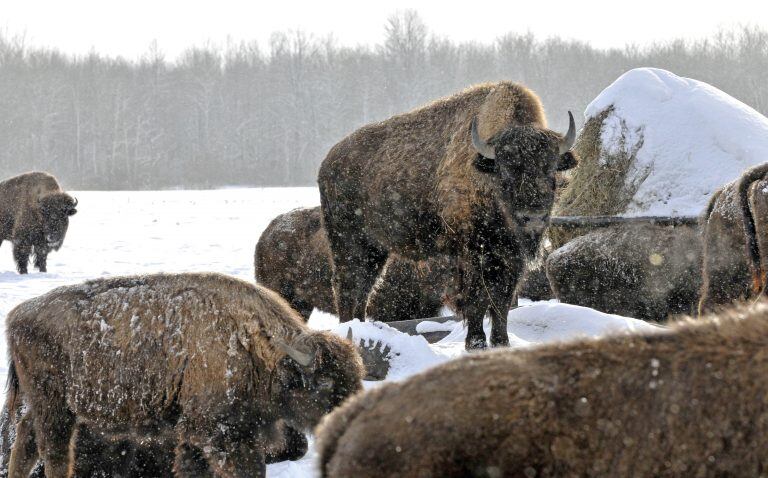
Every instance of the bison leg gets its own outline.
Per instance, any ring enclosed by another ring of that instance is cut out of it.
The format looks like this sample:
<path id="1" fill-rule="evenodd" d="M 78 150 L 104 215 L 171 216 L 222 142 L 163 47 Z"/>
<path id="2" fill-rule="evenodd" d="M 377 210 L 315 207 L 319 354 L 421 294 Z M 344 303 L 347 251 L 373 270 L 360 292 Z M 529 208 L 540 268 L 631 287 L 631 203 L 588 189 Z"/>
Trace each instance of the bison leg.
<path id="1" fill-rule="evenodd" d="M 365 308 L 368 296 L 378 275 L 386 262 L 388 253 L 371 248 L 362 251 L 353 247 L 339 254 L 334 254 L 333 287 L 337 305 L 337 312 L 341 322 L 346 322 L 355 318 L 365 319 Z"/>
<path id="2" fill-rule="evenodd" d="M 60 477 L 67 476 L 69 465 L 69 446 L 75 423 L 74 417 L 63 402 L 58 404 L 46 402 L 44 411 L 37 408 L 33 409 L 35 420 L 35 434 L 38 444 L 38 452 L 45 464 L 45 475 L 49 477 Z"/>
<path id="3" fill-rule="evenodd" d="M 461 298 L 457 302 L 457 310 L 458 314 L 466 324 L 467 328 L 467 335 L 465 343 L 466 350 L 483 349 L 487 347 L 486 338 L 483 326 L 483 320 L 489 304 L 489 295 L 479 268 L 471 267 L 461 269 L 460 294 Z"/>
<path id="4" fill-rule="evenodd" d="M 30 413 L 26 413 L 16 424 L 16 435 L 11 452 L 7 476 L 10 478 L 27 478 L 30 472 L 38 460 L 38 453 L 33 426 L 33 420 Z"/>
<path id="5" fill-rule="evenodd" d="M 489 309 L 491 317 L 491 327 L 490 342 L 492 347 L 509 346 L 509 341 L 507 326 L 507 317 L 510 306 L 515 297 L 515 291 L 521 268 L 512 267 L 499 257 L 484 264 L 483 273 L 488 290 L 490 300 Z"/>
<path id="6" fill-rule="evenodd" d="M 34 246 L 34 266 L 41 272 L 47 272 L 47 256 L 50 250 L 45 247 L 40 247 Z"/>
<path id="7" fill-rule="evenodd" d="M 31 246 L 26 244 L 20 243 L 14 243 L 13 248 L 13 256 L 16 263 L 18 272 L 21 274 L 26 274 L 28 271 L 28 267 L 29 257 L 31 253 Z"/>

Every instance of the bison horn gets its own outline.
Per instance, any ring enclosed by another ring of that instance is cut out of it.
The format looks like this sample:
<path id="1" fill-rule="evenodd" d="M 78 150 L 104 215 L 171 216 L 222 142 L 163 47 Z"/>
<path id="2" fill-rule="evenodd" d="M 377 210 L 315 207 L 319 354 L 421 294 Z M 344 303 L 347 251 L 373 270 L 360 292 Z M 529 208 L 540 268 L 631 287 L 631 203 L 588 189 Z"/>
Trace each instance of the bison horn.
<path id="1" fill-rule="evenodd" d="M 472 144 L 475 150 L 484 157 L 491 159 L 496 159 L 496 157 L 494 149 L 480 138 L 477 129 L 477 119 L 476 117 L 472 119 L 471 128 L 471 132 Z"/>
<path id="2" fill-rule="evenodd" d="M 74 204 L 73 202 L 72 208 L 75 208 L 78 204 L 78 200 L 77 198 L 73 198 Z"/>
<path id="3" fill-rule="evenodd" d="M 347 337 L 346 335 L 347 340 L 352 341 L 354 340 L 353 335 L 352 328 L 350 327 L 348 328 Z"/>
<path id="4" fill-rule="evenodd" d="M 281 339 L 274 339 L 280 349 L 284 352 L 295 361 L 301 365 L 301 366 L 306 367 L 310 365 L 312 361 L 312 357 L 308 354 L 297 349 L 289 345 Z"/>
<path id="5" fill-rule="evenodd" d="M 572 113 L 568 110 L 569 120 L 569 127 L 568 131 L 565 136 L 560 142 L 559 147 L 559 154 L 561 155 L 565 153 L 570 150 L 573 146 L 575 142 L 576 134 L 575 122 Z"/>

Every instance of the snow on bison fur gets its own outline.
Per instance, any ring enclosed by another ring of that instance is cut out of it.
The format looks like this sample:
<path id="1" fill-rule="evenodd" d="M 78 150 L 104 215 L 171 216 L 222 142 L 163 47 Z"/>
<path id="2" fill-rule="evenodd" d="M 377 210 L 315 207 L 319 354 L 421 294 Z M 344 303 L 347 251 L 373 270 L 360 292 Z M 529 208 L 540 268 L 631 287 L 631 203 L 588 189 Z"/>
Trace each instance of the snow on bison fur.
<path id="1" fill-rule="evenodd" d="M 256 245 L 254 257 L 255 277 L 257 282 L 279 293 L 307 320 L 314 308 L 331 313 L 336 312 L 331 280 L 332 270 L 331 255 L 325 231 L 322 227 L 320 207 L 295 209 L 274 218 L 260 237 Z M 372 319 L 387 322 L 437 316 L 444 301 L 450 293 L 448 284 L 450 277 L 449 262 L 443 258 L 418 263 L 405 259 L 391 257 L 374 289 L 365 314 Z"/>
<path id="2" fill-rule="evenodd" d="M 311 331 L 283 299 L 270 290 L 222 275 L 187 273 L 108 278 L 60 288 L 16 306 L 7 317 L 6 329 L 11 360 L 6 410 L 15 410 L 20 399 L 29 406 L 38 451 L 44 462 L 46 476 L 65 476 L 69 465 L 68 448 L 76 425 L 85 424 L 101 433 L 168 440 L 176 442 L 174 471 L 179 476 L 198 476 L 201 458 L 207 463 L 213 476 L 265 476 L 265 456 L 282 422 L 296 430 L 310 430 L 320 418 L 360 389 L 364 368 L 352 343 L 327 332 Z M 27 476 L 16 464 L 33 462 L 25 454 L 30 439 L 19 426 L 9 466 L 9 476 Z"/>
<path id="3" fill-rule="evenodd" d="M 68 228 L 69 216 L 76 214 L 77 201 L 62 190 L 55 178 L 50 174 L 42 172 L 29 172 L 0 182 L 0 242 L 7 240 L 13 244 L 13 255 L 19 274 L 27 274 L 30 255 L 34 255 L 34 266 L 42 272 L 47 272 L 47 256 L 51 250 L 58 250 L 62 245 Z"/>
<path id="4" fill-rule="evenodd" d="M 600 477 L 680 477 L 763 476 L 768 464 L 768 303 L 734 309 L 703 319 L 686 319 L 653 333 L 621 335 L 548 345 L 520 351 L 503 350 L 469 355 L 422 373 L 400 383 L 389 383 L 353 398 L 324 419 L 317 429 L 319 466 L 323 477 L 342 478 L 364 476 L 370 478 L 409 476 L 432 477 L 559 477 L 563 476 Z"/>
<path id="5" fill-rule="evenodd" d="M 417 261 L 444 254 L 457 260 L 457 313 L 468 325 L 466 348 L 487 347 L 481 320 L 489 309 L 492 317 L 491 344 L 498 347 L 509 343 L 506 325 L 507 313 L 526 263 L 534 257 L 547 224 L 555 193 L 555 172 L 575 166 L 575 159 L 570 150 L 575 138 L 575 125 L 572 116 L 566 137 L 549 130 L 539 98 L 527 88 L 507 81 L 476 86 L 413 111 L 360 128 L 333 146 L 321 165 L 318 178 L 324 226 L 327 232 L 334 264 L 333 285 L 340 321 L 362 318 L 369 291 L 391 253 Z"/>
<path id="6" fill-rule="evenodd" d="M 711 312 L 720 306 L 764 292 L 767 284 L 766 275 L 768 271 L 768 163 L 749 169 L 739 178 L 714 193 L 702 218 L 703 238 L 703 281 L 699 304 L 699 313 Z"/>

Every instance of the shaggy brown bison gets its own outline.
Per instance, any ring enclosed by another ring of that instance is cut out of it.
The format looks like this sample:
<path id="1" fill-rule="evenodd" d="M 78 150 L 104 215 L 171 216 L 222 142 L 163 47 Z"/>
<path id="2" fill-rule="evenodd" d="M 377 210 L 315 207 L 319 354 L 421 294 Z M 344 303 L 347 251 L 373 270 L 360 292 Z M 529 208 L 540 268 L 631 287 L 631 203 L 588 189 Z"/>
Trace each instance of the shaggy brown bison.
<path id="1" fill-rule="evenodd" d="M 34 255 L 34 266 L 43 273 L 47 271 L 47 256 L 50 251 L 59 249 L 63 243 L 68 226 L 70 216 L 75 214 L 77 201 L 62 190 L 55 178 L 50 174 L 42 172 L 29 172 L 0 182 L 0 243 L 4 240 L 12 241 L 14 258 L 19 273 L 24 274 L 28 273 L 28 263 L 30 255 Z"/>
<path id="2" fill-rule="evenodd" d="M 18 306 L 9 313 L 6 326 L 11 362 L 7 410 L 15 410 L 20 399 L 28 403 L 37 449 L 44 462 L 46 476 L 63 476 L 67 473 L 69 444 L 76 426 L 83 424 L 106 435 L 139 437 L 161 441 L 175 440 L 174 472 L 179 476 L 199 476 L 201 459 L 215 476 L 264 476 L 267 450 L 280 433 L 281 422 L 296 431 L 311 428 L 326 413 L 360 388 L 364 369 L 352 343 L 328 333 L 309 330 L 295 311 L 275 292 L 218 274 L 158 274 L 95 280 L 80 285 L 61 287 Z M 30 460 L 28 455 L 29 427 L 19 426 L 9 465 L 9 477 L 27 476 Z"/>
<path id="3" fill-rule="evenodd" d="M 419 374 L 401 383 L 389 383 L 352 399 L 323 420 L 317 430 L 320 471 L 323 477 L 500 477 L 617 477 L 683 477 L 762 476 L 768 468 L 768 356 L 768 304 L 738 309 L 702 320 L 686 320 L 654 333 L 627 335 L 547 345 L 522 351 L 497 351 L 470 355 Z"/>
<path id="4" fill-rule="evenodd" d="M 556 296 L 561 302 L 589 307 L 605 312 L 654 321 L 665 321 L 670 314 L 694 313 L 701 281 L 701 254 L 700 235 L 697 227 L 679 226 L 674 228 L 650 225 L 632 225 L 594 231 L 571 240 L 548 256 L 546 263 L 547 273 Z"/>
<path id="5" fill-rule="evenodd" d="M 719 306 L 763 292 L 766 285 L 766 262 L 768 258 L 768 185 L 768 163 L 747 170 L 739 179 L 728 184 L 713 194 L 706 211 L 702 217 L 703 243 L 702 285 L 699 304 L 699 313 L 707 313 Z"/>
<path id="6" fill-rule="evenodd" d="M 254 257 L 256 281 L 282 295 L 306 320 L 314 308 L 327 312 L 336 312 L 331 282 L 332 270 L 330 251 L 325 231 L 322 227 L 320 207 L 302 209 L 296 209 L 278 216 L 269 224 L 257 242 Z M 449 291 L 450 270 L 448 262 L 444 257 L 416 263 L 406 259 L 391 257 L 369 299 L 367 315 L 373 319 L 385 322 L 437 316 Z"/>
<path id="7" fill-rule="evenodd" d="M 457 259 L 457 313 L 468 323 L 467 348 L 483 348 L 487 344 L 481 321 L 489 307 L 492 319 L 491 345 L 508 345 L 506 319 L 518 279 L 527 261 L 534 256 L 547 223 L 555 192 L 555 172 L 575 166 L 575 158 L 569 151 L 576 134 L 572 116 L 566 137 L 548 130 L 540 99 L 527 88 L 507 81 L 477 86 L 413 111 L 362 127 L 334 145 L 321 165 L 318 178 L 323 216 L 334 264 L 333 283 L 339 317 L 343 321 L 364 316 L 366 298 L 391 252 L 416 261 L 442 254 Z"/>

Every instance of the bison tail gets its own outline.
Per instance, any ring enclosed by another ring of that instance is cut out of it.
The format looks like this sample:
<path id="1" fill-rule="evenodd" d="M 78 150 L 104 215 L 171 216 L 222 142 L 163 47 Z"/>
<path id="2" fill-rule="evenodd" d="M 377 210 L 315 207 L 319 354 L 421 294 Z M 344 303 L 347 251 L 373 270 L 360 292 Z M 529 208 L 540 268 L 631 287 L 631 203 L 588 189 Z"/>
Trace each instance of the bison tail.
<path id="1" fill-rule="evenodd" d="M 768 172 L 768 164 L 763 164 L 747 171 L 740 179 L 738 183 L 737 189 L 739 205 L 741 211 L 746 241 L 746 251 L 751 272 L 754 293 L 761 293 L 764 289 L 766 285 L 765 272 L 761 265 L 761 255 L 757 238 L 757 234 L 754 217 L 750 206 L 749 195 L 750 186 L 756 181 L 763 178 Z"/>
<path id="2" fill-rule="evenodd" d="M 8 372 L 6 389 L 7 393 L 6 405 L 0 416 L 0 474 L 7 475 L 7 469 L 10 457 L 11 448 L 15 432 L 14 425 L 17 412 L 19 383 L 18 378 L 13 361 L 11 361 Z"/>

